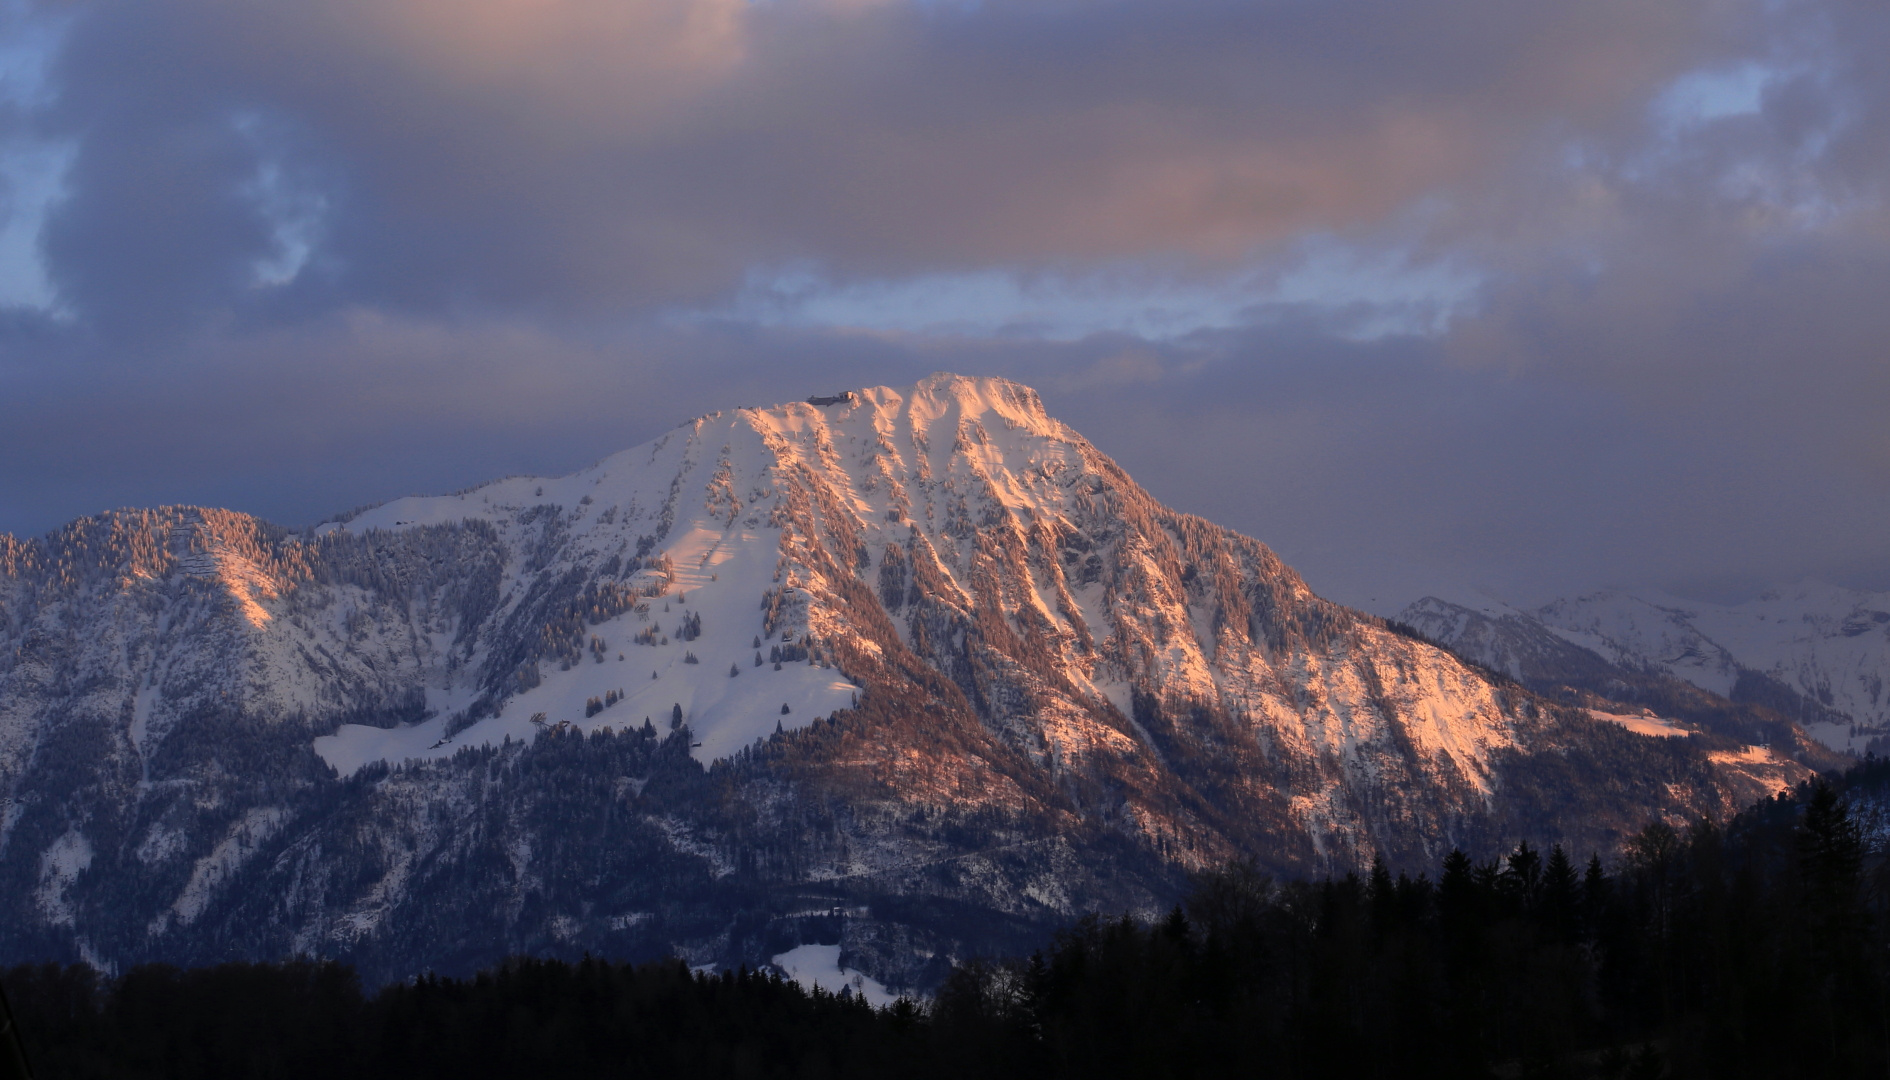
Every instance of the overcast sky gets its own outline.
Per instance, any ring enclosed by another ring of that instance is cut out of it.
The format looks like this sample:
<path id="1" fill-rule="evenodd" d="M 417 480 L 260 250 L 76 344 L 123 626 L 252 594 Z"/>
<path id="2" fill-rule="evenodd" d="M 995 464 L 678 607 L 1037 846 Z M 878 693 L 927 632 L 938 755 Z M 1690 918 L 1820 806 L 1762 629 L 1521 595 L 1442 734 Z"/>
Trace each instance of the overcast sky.
<path id="1" fill-rule="evenodd" d="M 293 525 L 397 495 L 452 490 L 512 472 L 564 473 L 712 409 L 910 380 L 936 369 L 1021 379 L 1163 500 L 1268 541 L 1329 596 L 1383 610 L 1432 587 L 1479 586 L 1522 602 L 1595 587 L 1665 588 L 1722 599 L 1805 577 L 1890 588 L 1890 7 L 1877 0 L 981 0 L 167 0 L 163 3 L 0 3 L 0 530 L 27 536 L 111 507 L 181 502 L 229 506 Z"/>

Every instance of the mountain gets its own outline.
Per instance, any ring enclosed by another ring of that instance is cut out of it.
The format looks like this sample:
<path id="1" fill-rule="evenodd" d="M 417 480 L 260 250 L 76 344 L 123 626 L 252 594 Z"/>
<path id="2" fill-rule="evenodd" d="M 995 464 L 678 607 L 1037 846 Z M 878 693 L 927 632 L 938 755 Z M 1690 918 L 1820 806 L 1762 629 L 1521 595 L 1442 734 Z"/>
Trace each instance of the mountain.
<path id="1" fill-rule="evenodd" d="M 1544 619 L 1568 633 L 1585 635 L 1600 646 L 1660 667 L 1699 686 L 1730 697 L 1764 701 L 1803 716 L 1810 733 L 1836 749 L 1862 754 L 1890 732 L 1890 698 L 1885 695 L 1885 680 L 1890 677 L 1890 596 L 1807 582 L 1733 605 L 1699 603 L 1656 594 L 1597 593 L 1547 606 Z"/>
<path id="2" fill-rule="evenodd" d="M 99 965 L 311 954 L 350 959 L 372 980 L 469 969 L 513 952 L 685 955 L 695 964 L 728 964 L 820 955 L 896 989 L 929 985 L 966 954 L 1022 948 L 1081 910 L 1156 912 L 1173 901 L 1189 872 L 1240 856 L 1275 874 L 1429 865 L 1452 846 L 1487 855 L 1522 838 L 1609 851 L 1649 817 L 1724 814 L 1809 773 L 1787 754 L 1701 738 L 1657 738 L 1553 701 L 1380 619 L 1321 600 L 1263 544 L 1162 506 L 1018 383 L 937 374 L 908 389 L 876 388 L 706 416 L 565 478 L 509 478 L 450 496 L 402 499 L 298 533 L 225 510 L 179 507 L 104 513 L 34 541 L 0 540 L 0 959 L 83 957 Z"/>
<path id="3" fill-rule="evenodd" d="M 1696 688 L 1708 700 L 1754 708 L 1802 729 L 1826 748 L 1848 755 L 1890 749 L 1890 699 L 1885 696 L 1885 680 L 1890 677 L 1890 595 L 1862 592 L 1808 582 L 1735 605 L 1704 604 L 1655 593 L 1596 592 L 1526 611 L 1489 604 L 1463 606 L 1428 596 L 1403 612 L 1398 619 L 1471 658 L 1529 683 L 1590 681 L 1604 668 L 1613 679 L 1664 680 Z"/>

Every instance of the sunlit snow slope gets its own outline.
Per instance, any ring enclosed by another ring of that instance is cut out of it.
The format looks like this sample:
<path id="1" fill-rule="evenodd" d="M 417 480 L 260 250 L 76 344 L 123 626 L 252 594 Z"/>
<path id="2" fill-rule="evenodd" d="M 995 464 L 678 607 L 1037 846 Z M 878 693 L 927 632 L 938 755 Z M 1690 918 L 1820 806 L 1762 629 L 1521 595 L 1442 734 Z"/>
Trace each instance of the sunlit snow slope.
<path id="1" fill-rule="evenodd" d="M 471 520 L 489 522 L 510 551 L 508 598 L 525 596 L 535 577 L 609 565 L 640 595 L 633 606 L 588 628 L 584 660 L 541 672 L 539 683 L 503 696 L 495 713 L 454 734 L 462 710 L 491 686 L 490 658 L 477 652 L 427 689 L 434 720 L 396 731 L 351 724 L 316 742 L 321 756 L 345 772 L 372 760 L 449 755 L 464 744 L 530 737 L 533 717 L 585 727 L 664 722 L 679 704 L 705 762 L 849 704 L 857 689 L 820 658 L 820 642 L 839 636 L 867 642 L 814 549 L 840 547 L 840 567 L 873 584 L 884 606 L 899 614 L 910 592 L 973 616 L 992 607 L 1060 679 L 1028 741 L 1041 754 L 1081 755 L 1136 736 L 1096 720 L 1095 706 L 1129 717 L 1132 688 L 1301 721 L 1301 708 L 1279 700 L 1264 642 L 1227 621 L 1226 603 L 1269 577 L 1294 600 L 1313 602 L 1305 587 L 1257 544 L 1235 544 L 1204 589 L 1170 578 L 1192 519 L 1138 521 L 1147 531 L 1104 549 L 1124 529 L 1116 517 L 1164 514 L 1083 439 L 1045 414 L 1034 392 L 1009 382 L 937 376 L 905 391 L 877 387 L 825 407 L 802 403 L 711 415 L 567 478 L 513 478 L 450 497 L 401 499 L 321 530 L 366 536 Z M 1508 725 L 1481 684 L 1447 662 L 1414 697 L 1431 698 L 1414 733 L 1439 762 L 1480 788 L 1488 744 L 1509 742 Z M 1371 737 L 1381 720 L 1343 708 L 1292 734 L 1342 754 Z M 933 646 L 916 605 L 900 629 L 900 643 L 923 651 Z M 768 650 L 811 640 L 813 655 L 775 668 Z M 588 718 L 584 703 L 621 688 L 627 698 Z M 699 618 L 701 637 L 685 642 L 678 627 Z M 553 537 L 557 558 L 542 567 L 534 558 Z M 1345 684 L 1340 704 L 1364 691 Z M 650 630 L 661 644 L 636 644 Z"/>

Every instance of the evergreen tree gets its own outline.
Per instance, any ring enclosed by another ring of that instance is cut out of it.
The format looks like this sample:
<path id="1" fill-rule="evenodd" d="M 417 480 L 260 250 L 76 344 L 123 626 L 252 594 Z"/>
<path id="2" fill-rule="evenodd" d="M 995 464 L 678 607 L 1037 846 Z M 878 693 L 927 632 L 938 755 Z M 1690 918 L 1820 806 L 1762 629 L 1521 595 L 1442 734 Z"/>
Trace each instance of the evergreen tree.
<path id="1" fill-rule="evenodd" d="M 1560 843 L 1552 847 L 1543 871 L 1540 895 L 1540 908 L 1544 925 L 1552 940 L 1566 942 L 1574 940 L 1577 932 L 1581 899 L 1581 882 L 1573 865 Z"/>

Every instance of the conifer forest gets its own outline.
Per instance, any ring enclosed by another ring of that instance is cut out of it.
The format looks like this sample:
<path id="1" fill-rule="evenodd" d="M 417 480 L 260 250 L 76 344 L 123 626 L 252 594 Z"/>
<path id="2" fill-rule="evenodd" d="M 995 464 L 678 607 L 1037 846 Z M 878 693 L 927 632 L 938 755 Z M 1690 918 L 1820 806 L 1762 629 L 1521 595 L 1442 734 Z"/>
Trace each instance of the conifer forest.
<path id="1" fill-rule="evenodd" d="M 1503 858 L 1480 862 L 1456 851 L 1418 876 L 1386 869 L 1317 880 L 1273 880 L 1243 861 L 1197 875 L 1184 901 L 1153 922 L 1095 912 L 1069 925 L 1027 955 L 981 958 L 958 966 L 929 1001 L 905 998 L 881 1008 L 755 970 L 698 972 L 679 961 L 515 959 L 463 979 L 431 976 L 370 988 L 346 965 L 297 959 L 186 969 L 146 964 L 109 979 L 82 965 L 20 965 L 3 974 L 34 1074 L 42 1078 L 327 1077 L 916 1077 L 1377 1077 L 1764 1078 L 1876 1076 L 1890 1066 L 1890 859 L 1869 839 L 1890 763 L 1873 759 L 1758 803 L 1725 824 L 1646 825 L 1615 861 L 1520 843 Z"/>

